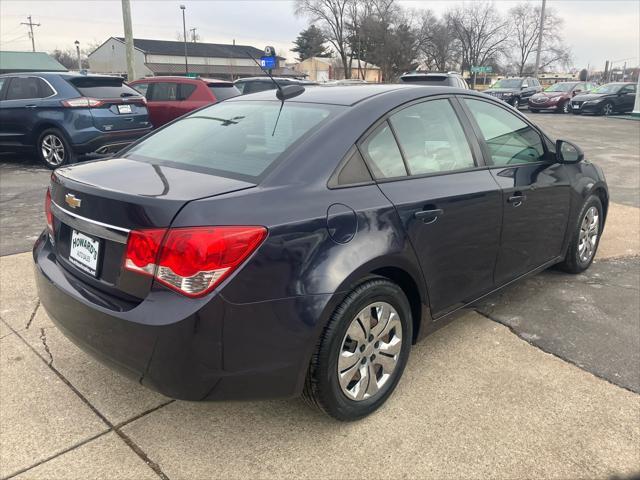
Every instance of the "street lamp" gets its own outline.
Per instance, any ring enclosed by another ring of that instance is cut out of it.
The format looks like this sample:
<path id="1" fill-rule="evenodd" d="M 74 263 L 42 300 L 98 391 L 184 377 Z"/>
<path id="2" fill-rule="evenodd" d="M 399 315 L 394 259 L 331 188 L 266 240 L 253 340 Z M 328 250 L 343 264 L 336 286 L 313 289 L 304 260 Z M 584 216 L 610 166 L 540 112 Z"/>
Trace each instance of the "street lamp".
<path id="1" fill-rule="evenodd" d="M 77 39 L 74 43 L 76 47 L 77 57 L 78 67 L 78 71 L 82 70 L 81 59 L 79 45 L 80 43 Z"/>
<path id="2" fill-rule="evenodd" d="M 183 28 L 184 49 L 185 65 L 185 72 L 188 77 L 189 70 L 188 72 L 187 50 L 186 26 L 185 15 L 185 9 L 186 9 L 185 5 L 180 5 L 180 9 L 182 10 Z"/>

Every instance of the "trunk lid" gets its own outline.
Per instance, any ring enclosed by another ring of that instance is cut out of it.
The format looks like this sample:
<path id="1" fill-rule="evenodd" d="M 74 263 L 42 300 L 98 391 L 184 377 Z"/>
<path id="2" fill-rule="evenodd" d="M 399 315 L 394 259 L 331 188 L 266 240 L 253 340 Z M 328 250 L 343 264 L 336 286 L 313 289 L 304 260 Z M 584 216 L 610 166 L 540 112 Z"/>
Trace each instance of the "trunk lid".
<path id="1" fill-rule="evenodd" d="M 52 176 L 51 188 L 52 208 L 54 216 L 54 247 L 59 263 L 87 283 L 103 291 L 131 300 L 144 299 L 151 286 L 151 279 L 122 269 L 129 230 L 151 228 L 167 228 L 183 206 L 190 201 L 254 187 L 254 183 L 127 159 L 117 158 L 86 163 L 58 169 Z M 88 264 L 76 256 L 96 254 Z"/>
<path id="2" fill-rule="evenodd" d="M 145 98 L 141 94 L 124 83 L 122 77 L 92 76 L 79 76 L 68 80 L 82 96 L 100 101 L 98 105 L 89 108 L 93 119 L 94 126 L 104 132 L 146 128 L 150 125 Z"/>

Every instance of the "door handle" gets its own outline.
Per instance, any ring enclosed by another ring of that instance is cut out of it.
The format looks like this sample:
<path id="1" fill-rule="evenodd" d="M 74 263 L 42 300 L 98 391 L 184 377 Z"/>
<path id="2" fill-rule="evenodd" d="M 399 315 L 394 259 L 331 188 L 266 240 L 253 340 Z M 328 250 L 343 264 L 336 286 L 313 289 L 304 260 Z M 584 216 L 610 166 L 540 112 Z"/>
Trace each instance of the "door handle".
<path id="1" fill-rule="evenodd" d="M 27 108 L 32 109 L 37 107 L 37 105 L 29 104 L 31 105 L 26 105 L 25 108 Z"/>
<path id="2" fill-rule="evenodd" d="M 520 192 L 516 192 L 506 200 L 508 201 L 506 202 L 513 204 L 514 207 L 517 207 L 521 205 L 526 199 L 526 195 L 524 195 Z"/>
<path id="3" fill-rule="evenodd" d="M 431 224 L 436 222 L 439 216 L 444 214 L 444 211 L 441 209 L 431 209 L 425 210 L 418 211 L 413 214 L 416 219 L 421 219 L 426 224 Z"/>

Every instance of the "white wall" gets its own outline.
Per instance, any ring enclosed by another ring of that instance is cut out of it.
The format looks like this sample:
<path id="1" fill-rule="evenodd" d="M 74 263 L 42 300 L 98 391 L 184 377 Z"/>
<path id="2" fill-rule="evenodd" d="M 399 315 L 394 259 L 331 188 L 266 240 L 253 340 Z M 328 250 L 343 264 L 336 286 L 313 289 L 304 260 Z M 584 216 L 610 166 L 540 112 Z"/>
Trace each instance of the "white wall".
<path id="1" fill-rule="evenodd" d="M 236 66 L 255 66 L 255 62 L 249 58 L 229 58 L 207 57 L 197 57 L 188 55 L 188 63 L 191 65 L 206 65 L 227 66 L 231 65 Z M 147 54 L 147 63 L 173 64 L 182 65 L 184 64 L 184 56 L 159 55 L 157 54 Z"/>
<path id="2" fill-rule="evenodd" d="M 126 51 L 125 44 L 111 38 L 92 53 L 88 57 L 90 72 L 94 73 L 117 74 L 126 74 L 127 70 L 126 61 Z M 154 73 L 145 66 L 145 54 L 134 48 L 134 61 L 135 77 L 140 78 Z"/>

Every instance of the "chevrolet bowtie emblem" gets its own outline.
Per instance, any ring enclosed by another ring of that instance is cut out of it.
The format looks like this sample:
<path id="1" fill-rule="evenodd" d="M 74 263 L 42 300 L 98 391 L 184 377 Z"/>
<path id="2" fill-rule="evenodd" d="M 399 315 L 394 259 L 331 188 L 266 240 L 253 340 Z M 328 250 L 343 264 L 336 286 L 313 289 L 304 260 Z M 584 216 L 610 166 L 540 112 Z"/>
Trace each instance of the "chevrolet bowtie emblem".
<path id="1" fill-rule="evenodd" d="M 81 203 L 81 199 L 79 199 L 72 194 L 69 193 L 65 195 L 65 202 L 72 208 L 80 207 Z"/>

